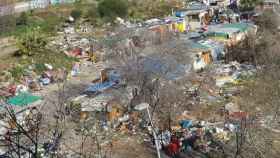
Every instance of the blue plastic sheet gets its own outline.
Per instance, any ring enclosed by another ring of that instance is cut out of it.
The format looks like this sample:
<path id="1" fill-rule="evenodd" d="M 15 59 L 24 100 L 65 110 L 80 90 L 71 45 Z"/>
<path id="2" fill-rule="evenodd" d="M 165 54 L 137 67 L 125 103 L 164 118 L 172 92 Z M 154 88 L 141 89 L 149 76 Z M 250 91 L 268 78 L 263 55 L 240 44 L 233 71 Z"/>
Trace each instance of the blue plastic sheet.
<path id="1" fill-rule="evenodd" d="M 192 121 L 190 120 L 181 120 L 179 123 L 182 128 L 186 129 L 191 127 L 192 125 Z"/>
<path id="2" fill-rule="evenodd" d="M 108 81 L 106 82 L 93 84 L 89 86 L 90 87 L 85 90 L 87 92 L 98 92 L 103 91 L 110 88 L 116 84 L 116 83 L 112 81 Z"/>
<path id="3" fill-rule="evenodd" d="M 178 11 L 175 13 L 176 17 L 177 17 L 181 18 L 185 16 L 185 13 L 180 11 Z"/>
<path id="4" fill-rule="evenodd" d="M 43 85 L 47 85 L 50 84 L 51 80 L 48 78 L 41 78 L 40 81 Z"/>
<path id="5" fill-rule="evenodd" d="M 102 83 L 96 83 L 89 86 L 85 91 L 87 92 L 91 92 L 95 93 L 96 92 L 100 92 L 110 88 L 120 83 L 121 78 L 119 73 L 117 71 L 113 70 L 112 70 L 108 72 L 108 79 L 109 77 L 108 81 L 106 81 Z"/>

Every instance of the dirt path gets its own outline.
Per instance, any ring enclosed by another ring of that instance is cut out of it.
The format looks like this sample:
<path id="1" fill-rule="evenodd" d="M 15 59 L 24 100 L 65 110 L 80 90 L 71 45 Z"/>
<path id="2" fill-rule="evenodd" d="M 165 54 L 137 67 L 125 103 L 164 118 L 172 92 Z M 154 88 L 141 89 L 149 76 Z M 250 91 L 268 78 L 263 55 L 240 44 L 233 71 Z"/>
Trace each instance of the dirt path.
<path id="1" fill-rule="evenodd" d="M 6 47 L 0 47 L 1 53 L 0 54 L 0 58 L 4 58 L 8 56 L 13 54 L 14 52 L 18 50 L 15 46 L 8 46 Z"/>

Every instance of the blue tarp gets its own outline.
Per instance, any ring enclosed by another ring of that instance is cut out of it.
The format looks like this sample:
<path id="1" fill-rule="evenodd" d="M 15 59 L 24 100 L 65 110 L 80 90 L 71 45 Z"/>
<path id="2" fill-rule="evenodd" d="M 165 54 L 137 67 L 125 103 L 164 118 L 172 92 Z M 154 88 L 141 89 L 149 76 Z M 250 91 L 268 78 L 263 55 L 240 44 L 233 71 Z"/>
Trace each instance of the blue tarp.
<path id="1" fill-rule="evenodd" d="M 116 83 L 112 81 L 108 81 L 106 82 L 93 84 L 89 86 L 90 87 L 85 90 L 87 92 L 98 92 L 103 91 L 109 88 L 110 88 L 116 84 Z"/>
<path id="2" fill-rule="evenodd" d="M 190 120 L 181 120 L 179 123 L 182 128 L 186 129 L 191 127 L 192 125 L 192 121 Z"/>
<path id="3" fill-rule="evenodd" d="M 175 13 L 176 17 L 177 17 L 181 18 L 186 16 L 185 12 L 178 11 Z"/>
<path id="4" fill-rule="evenodd" d="M 89 86 L 85 91 L 87 92 L 91 92 L 93 93 L 103 91 L 112 87 L 120 83 L 120 78 L 121 78 L 119 73 L 117 71 L 113 70 L 112 70 L 108 72 L 108 76 L 109 80 L 102 83 L 96 83 Z"/>

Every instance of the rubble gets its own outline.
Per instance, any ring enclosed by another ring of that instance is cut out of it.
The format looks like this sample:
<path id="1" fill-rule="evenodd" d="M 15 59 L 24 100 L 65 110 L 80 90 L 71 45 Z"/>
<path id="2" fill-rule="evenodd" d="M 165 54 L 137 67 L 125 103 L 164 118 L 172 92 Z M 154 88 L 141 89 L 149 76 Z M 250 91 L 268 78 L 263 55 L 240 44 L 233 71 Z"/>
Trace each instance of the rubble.
<path id="1" fill-rule="evenodd" d="M 134 65 L 139 64 L 142 68 L 144 73 L 151 74 L 159 78 L 161 77 L 173 83 L 189 75 L 193 75 L 196 83 L 191 83 L 184 88 L 185 94 L 188 98 L 187 102 L 197 107 L 203 104 L 219 103 L 221 107 L 223 106 L 228 115 L 229 122 L 224 124 L 217 121 L 212 122 L 200 120 L 193 116 L 191 112 L 186 111 L 181 115 L 176 117 L 176 124 L 166 129 L 160 129 L 153 125 L 152 119 L 147 117 L 146 110 L 149 112 L 149 108 L 147 104 L 139 104 L 132 109 L 130 107 L 131 102 L 141 91 L 139 86 L 123 84 L 122 77 L 116 68 L 108 69 L 102 69 L 99 76 L 83 91 L 81 95 L 75 96 L 67 107 L 71 113 L 70 117 L 74 119 L 79 119 L 78 123 L 100 119 L 99 125 L 105 133 L 111 130 L 125 134 L 131 134 L 135 135 L 143 133 L 147 133 L 151 136 L 150 143 L 154 144 L 160 143 L 161 150 L 169 156 L 174 156 L 180 154 L 186 154 L 197 151 L 207 153 L 220 147 L 216 142 L 228 142 L 232 134 L 238 130 L 238 126 L 231 120 L 239 120 L 243 118 L 248 118 L 248 113 L 241 111 L 237 104 L 230 102 L 222 103 L 228 97 L 232 97 L 237 90 L 233 86 L 227 87 L 230 84 L 234 85 L 239 84 L 244 80 L 250 79 L 256 72 L 256 68 L 251 65 L 232 62 L 226 64 L 221 62 L 225 55 L 225 46 L 229 45 L 233 46 L 238 42 L 242 42 L 248 32 L 249 28 L 256 30 L 255 25 L 247 23 L 234 23 L 222 19 L 223 15 L 211 15 L 211 10 L 205 5 L 201 3 L 191 3 L 187 8 L 187 12 L 176 12 L 176 17 L 167 17 L 163 19 L 151 19 L 146 21 L 142 24 L 135 24 L 118 17 L 116 21 L 127 29 L 146 29 L 156 34 L 159 34 L 162 40 L 167 32 L 178 33 L 180 37 L 175 40 L 183 40 L 190 48 L 185 50 L 186 54 L 193 60 L 189 63 L 178 62 L 172 55 L 173 51 L 163 57 L 159 57 L 147 54 L 141 56 L 136 63 L 131 63 L 131 69 L 134 69 Z M 75 79 L 79 77 L 84 59 L 103 64 L 102 54 L 109 54 L 110 48 L 95 48 L 94 44 L 96 41 L 93 37 L 83 36 L 81 33 L 93 33 L 89 26 L 83 25 L 80 26 L 81 32 L 80 32 L 71 24 L 67 24 L 56 38 L 51 43 L 49 47 L 56 48 L 70 57 L 76 58 L 80 61 L 73 64 L 70 74 Z M 57 82 L 66 78 L 68 74 L 63 70 L 56 70 L 52 65 L 45 63 L 46 71 L 39 76 L 27 75 L 25 79 L 25 84 L 11 84 L 0 90 L 1 95 L 9 98 L 8 103 L 12 105 L 19 105 L 32 103 L 42 99 L 27 93 L 29 89 L 33 90 L 40 89 L 44 86 Z M 137 35 L 130 38 L 122 39 L 114 39 L 115 32 L 110 32 L 111 35 L 107 37 L 108 42 L 114 40 L 118 41 L 121 46 L 126 45 L 130 48 L 141 48 L 146 46 Z M 198 15 L 200 23 L 199 30 L 194 31 L 192 23 L 186 20 L 186 18 L 194 15 Z M 19 101 L 20 95 L 28 95 L 28 99 Z M 74 17 L 69 17 L 70 23 L 75 21 Z M 195 72 L 190 71 L 191 64 Z M 223 37 L 223 39 L 218 39 L 215 37 Z M 110 47 L 118 47 L 111 44 Z M 0 128 L 0 134 L 4 131 Z M 9 73 L 4 76 L 10 76 Z"/>
<path id="2" fill-rule="evenodd" d="M 105 109 L 104 109 L 107 105 L 113 98 L 113 96 L 106 94 L 100 94 L 93 98 L 88 98 L 84 97 L 82 98 L 81 107 L 81 111 L 84 112 L 99 111 L 99 112 L 107 110 Z"/>
<path id="3" fill-rule="evenodd" d="M 255 66 L 250 65 L 242 64 L 235 62 L 231 62 L 231 63 L 223 65 L 222 65 L 216 69 L 215 70 L 216 78 L 215 76 L 216 81 L 216 85 L 219 87 L 221 87 L 228 83 L 237 84 L 241 81 L 240 80 L 252 77 L 255 73 L 256 72 L 256 68 L 253 67 Z"/>
<path id="4" fill-rule="evenodd" d="M 216 150 L 214 149 L 219 148 L 218 144 L 216 143 L 217 141 L 226 142 L 230 140 L 230 138 L 231 132 L 235 132 L 232 130 L 233 126 L 229 124 L 230 128 L 226 127 L 225 128 L 212 126 L 206 122 L 200 121 L 196 121 L 192 124 L 189 123 L 191 121 L 187 121 L 189 126 L 184 126 L 184 124 L 180 127 L 173 131 L 165 130 L 164 130 L 159 134 L 160 142 L 162 146 L 161 150 L 167 155 L 170 156 L 189 154 L 192 152 L 199 151 L 205 153 L 209 152 L 212 150 Z M 150 140 L 153 141 L 155 140 Z"/>
<path id="5" fill-rule="evenodd" d="M 225 106 L 225 110 L 226 110 L 230 113 L 232 113 L 240 111 L 239 107 L 235 104 L 231 102 L 229 104 L 228 102 Z"/>

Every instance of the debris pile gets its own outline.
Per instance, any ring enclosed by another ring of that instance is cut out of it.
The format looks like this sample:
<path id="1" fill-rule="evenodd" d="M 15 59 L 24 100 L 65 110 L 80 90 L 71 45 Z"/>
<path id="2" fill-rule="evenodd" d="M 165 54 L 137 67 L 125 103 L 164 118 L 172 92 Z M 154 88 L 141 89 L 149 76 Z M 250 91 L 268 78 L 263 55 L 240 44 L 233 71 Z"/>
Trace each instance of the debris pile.
<path id="1" fill-rule="evenodd" d="M 252 65 L 241 64 L 236 62 L 231 62 L 231 63 L 219 66 L 215 71 L 214 73 L 216 77 L 215 78 L 216 82 L 216 86 L 221 87 L 225 85 L 226 84 L 236 84 L 241 81 L 253 77 L 256 72 L 256 68 Z"/>
<path id="2" fill-rule="evenodd" d="M 96 134 L 99 129 L 105 135 L 109 132 L 116 134 L 140 135 L 142 140 L 148 140 L 149 146 L 160 148 L 161 152 L 171 157 L 190 155 L 198 155 L 208 153 L 212 151 L 223 150 L 222 144 L 228 142 L 239 128 L 240 120 L 248 119 L 248 113 L 240 110 L 239 106 L 231 100 L 238 88 L 234 86 L 241 84 L 245 80 L 251 79 L 256 73 L 256 68 L 251 65 L 232 61 L 226 64 L 222 61 L 227 53 L 226 49 L 233 47 L 246 38 L 250 30 L 256 31 L 256 26 L 250 23 L 242 22 L 234 15 L 225 16 L 226 10 L 196 2 L 190 4 L 185 11 L 178 12 L 173 16 L 160 19 L 151 19 L 139 24 L 134 24 L 117 17 L 116 22 L 120 24 L 123 30 L 118 32 L 111 32 L 99 41 L 92 37 L 86 35 L 94 30 L 85 24 L 80 26 L 81 32 L 77 31 L 72 23 L 76 20 L 71 17 L 69 19 L 70 23 L 66 23 L 59 34 L 48 46 L 52 49 L 56 49 L 70 57 L 76 58 L 79 62 L 74 63 L 69 73 L 64 69 L 55 70 L 51 64 L 43 64 L 44 71 L 40 74 L 36 74 L 32 64 L 19 83 L 13 83 L 9 72 L 4 72 L 0 80 L 8 80 L 0 89 L 0 95 L 7 99 L 7 104 L 29 110 L 34 104 L 43 98 L 28 93 L 39 91 L 48 85 L 66 80 L 70 76 L 75 79 L 79 77 L 81 66 L 87 60 L 92 61 L 91 66 L 98 70 L 98 64 L 104 65 L 103 56 L 110 56 L 107 62 L 111 62 L 111 55 L 128 56 L 126 68 L 132 70 L 141 69 L 141 73 L 161 82 L 160 84 L 176 84 L 184 79 L 189 80 L 179 87 L 184 90 L 184 105 L 190 105 L 199 111 L 202 106 L 208 107 L 217 102 L 220 109 L 214 109 L 217 111 L 221 110 L 221 115 L 226 117 L 212 121 L 201 119 L 195 116 L 187 118 L 176 116 L 175 125 L 170 123 L 169 128 L 156 128 L 160 122 L 155 113 L 157 107 L 151 107 L 146 103 L 137 104 L 140 102 L 153 100 L 157 95 L 141 98 L 139 94 L 146 93 L 138 86 L 130 84 L 123 79 L 117 65 L 110 68 L 102 69 L 99 76 L 83 91 L 77 96 L 72 96 L 65 108 L 67 115 L 77 128 L 72 130 L 79 134 L 87 130 Z M 145 50 L 155 51 L 149 47 L 156 46 L 160 47 L 170 35 L 178 37 L 169 39 L 181 41 L 187 48 L 180 52 L 183 57 L 177 56 L 176 52 L 168 52 L 164 54 L 160 52 L 149 52 Z M 44 148 L 44 152 L 55 151 L 61 135 L 55 133 L 53 140 L 47 143 Z M 150 42 L 148 37 L 142 38 L 140 30 L 147 30 L 150 36 L 156 36 L 157 40 Z M 143 49 L 140 57 L 133 58 L 139 54 L 132 54 L 139 49 Z M 174 108 L 175 114 L 179 113 L 182 107 Z M 104 136 L 102 142 L 108 142 L 108 137 Z M 0 128 L 0 134 L 8 132 Z M 127 33 L 119 37 L 122 31 Z M 152 92 L 154 87 L 147 90 Z M 149 114 L 151 109 L 153 115 Z"/>

